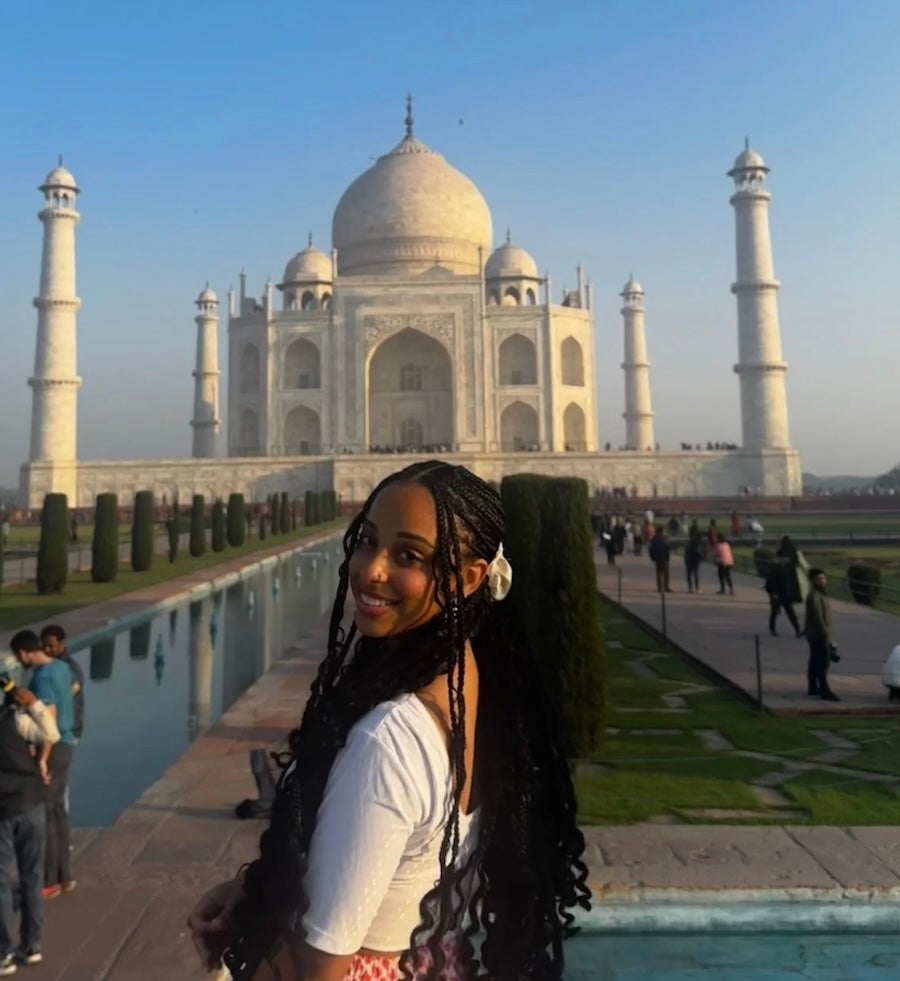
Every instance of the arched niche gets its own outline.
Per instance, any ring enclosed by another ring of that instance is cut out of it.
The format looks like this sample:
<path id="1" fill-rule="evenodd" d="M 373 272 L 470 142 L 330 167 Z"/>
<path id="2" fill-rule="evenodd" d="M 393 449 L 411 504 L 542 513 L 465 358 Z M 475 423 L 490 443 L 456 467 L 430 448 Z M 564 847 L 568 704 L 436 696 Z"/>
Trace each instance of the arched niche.
<path id="1" fill-rule="evenodd" d="M 453 367 L 447 350 L 439 341 L 413 328 L 407 328 L 384 340 L 372 354 L 368 367 L 368 426 L 370 446 L 385 448 L 402 448 L 410 443 L 403 436 L 411 432 L 420 433 L 411 425 L 416 422 L 421 428 L 420 446 L 453 446 L 454 439 Z"/>
<path id="2" fill-rule="evenodd" d="M 517 400 L 502 411 L 500 422 L 501 434 L 501 446 L 504 451 L 517 451 L 537 448 L 539 438 L 539 424 L 538 415 L 535 408 Z"/>
<path id="3" fill-rule="evenodd" d="M 283 451 L 286 456 L 306 455 L 319 453 L 321 445 L 321 427 L 319 415 L 313 410 L 306 406 L 296 406 L 287 413 L 284 421 L 283 434 Z"/>
<path id="4" fill-rule="evenodd" d="M 259 452 L 260 444 L 260 431 L 258 414 L 252 408 L 245 408 L 240 415 L 239 431 L 240 435 L 239 455 L 253 455 Z"/>
<path id="5" fill-rule="evenodd" d="M 563 414 L 563 436 L 565 448 L 572 451 L 583 451 L 587 448 L 586 437 L 586 424 L 584 412 L 580 406 L 573 402 L 566 407 Z"/>
<path id="6" fill-rule="evenodd" d="M 535 347 L 531 340 L 520 334 L 513 334 L 502 342 L 499 349 L 499 384 L 504 385 L 533 385 L 537 383 L 537 360 Z"/>
<path id="7" fill-rule="evenodd" d="M 574 338 L 568 337 L 563 341 L 560 349 L 561 361 L 562 383 L 566 385 L 583 387 L 585 383 L 584 378 L 584 365 L 582 347 Z"/>
<path id="8" fill-rule="evenodd" d="M 285 353 L 284 368 L 284 389 L 319 389 L 321 385 L 321 376 L 320 353 L 318 347 L 310 341 L 304 338 L 298 338 L 290 343 Z"/>
<path id="9" fill-rule="evenodd" d="M 514 286 L 510 286 L 505 289 L 502 301 L 502 305 L 507 306 L 517 306 L 521 304 L 521 295 L 518 289 Z"/>
<path id="10" fill-rule="evenodd" d="M 244 394 L 258 393 L 260 386 L 260 360 L 258 348 L 253 344 L 246 344 L 241 350 L 239 362 L 239 382 L 240 392 Z"/>

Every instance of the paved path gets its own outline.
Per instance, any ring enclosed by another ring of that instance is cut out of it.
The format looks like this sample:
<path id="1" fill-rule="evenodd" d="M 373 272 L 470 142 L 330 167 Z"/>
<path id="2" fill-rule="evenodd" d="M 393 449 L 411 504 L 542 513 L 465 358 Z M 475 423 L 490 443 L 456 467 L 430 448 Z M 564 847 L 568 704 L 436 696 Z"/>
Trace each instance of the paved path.
<path id="1" fill-rule="evenodd" d="M 759 578 L 733 573 L 735 597 L 715 595 L 718 586 L 714 567 L 705 563 L 701 571 L 701 594 L 688 594 L 681 555 L 674 555 L 671 568 L 672 593 L 666 595 L 666 634 L 678 646 L 755 697 L 757 689 L 754 647 L 756 635 L 760 640 L 764 705 L 774 712 L 861 712 L 900 713 L 900 706 L 890 705 L 879 675 L 887 655 L 900 641 L 900 617 L 842 601 L 832 600 L 835 638 L 842 660 L 831 668 L 829 681 L 841 700 L 835 704 L 806 696 L 807 643 L 796 639 L 782 612 L 777 623 L 781 636 L 774 638 L 768 634 L 768 599 Z M 662 630 L 661 596 L 656 591 L 654 567 L 647 557 L 619 556 L 617 568 L 608 567 L 598 554 L 598 588 L 612 599 L 617 599 L 619 568 L 622 582 L 621 602 L 628 610 L 658 630 Z M 796 608 L 802 623 L 802 609 Z"/>

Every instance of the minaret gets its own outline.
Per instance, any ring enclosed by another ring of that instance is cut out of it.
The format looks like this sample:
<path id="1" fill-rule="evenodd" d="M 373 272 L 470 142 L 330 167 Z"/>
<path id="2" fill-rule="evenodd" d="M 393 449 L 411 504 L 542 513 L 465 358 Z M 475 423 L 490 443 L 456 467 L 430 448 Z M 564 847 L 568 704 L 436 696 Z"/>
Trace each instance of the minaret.
<path id="1" fill-rule="evenodd" d="M 198 311 L 195 321 L 197 325 L 197 349 L 196 358 L 194 407 L 192 457 L 197 458 L 216 457 L 216 441 L 220 425 L 218 398 L 218 381 L 219 377 L 217 348 L 218 312 L 217 295 L 207 285 L 195 301 Z"/>
<path id="2" fill-rule="evenodd" d="M 642 451 L 654 450 L 655 444 L 649 378 L 649 366 L 644 324 L 645 312 L 643 302 L 644 292 L 640 284 L 631 275 L 620 295 L 623 299 L 622 313 L 624 320 L 624 360 L 621 366 L 625 374 L 625 411 L 622 415 L 626 422 L 626 445 L 631 449 Z"/>
<path id="3" fill-rule="evenodd" d="M 75 506 L 77 445 L 77 391 L 83 381 L 76 374 L 76 315 L 81 303 L 76 293 L 75 252 L 75 227 L 81 217 L 75 207 L 79 189 L 72 174 L 64 168 L 60 157 L 59 165 L 49 173 L 39 189 L 44 195 L 44 206 L 38 216 L 44 226 L 42 259 L 39 295 L 33 301 L 38 311 L 37 338 L 34 375 L 27 380 L 33 391 L 31 434 L 29 460 L 33 463 L 62 463 L 70 465 L 52 473 L 47 489 L 67 493 L 71 505 Z"/>
<path id="4" fill-rule="evenodd" d="M 731 289 L 737 298 L 739 358 L 734 368 L 740 379 L 743 450 L 755 451 L 770 449 L 786 449 L 790 447 L 785 381 L 787 364 L 783 361 L 777 303 L 779 281 L 775 280 L 769 229 L 768 210 L 771 196 L 765 187 L 765 177 L 769 170 L 760 155 L 751 150 L 748 141 L 727 175 L 734 179 L 735 191 L 729 200 L 735 211 L 737 276 Z"/>

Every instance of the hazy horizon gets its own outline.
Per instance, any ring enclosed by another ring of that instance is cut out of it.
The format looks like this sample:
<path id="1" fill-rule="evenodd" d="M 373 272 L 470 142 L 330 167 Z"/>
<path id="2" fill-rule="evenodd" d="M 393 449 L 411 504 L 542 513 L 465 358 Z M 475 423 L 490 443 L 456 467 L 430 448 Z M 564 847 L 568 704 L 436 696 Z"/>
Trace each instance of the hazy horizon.
<path id="1" fill-rule="evenodd" d="M 477 184 L 492 210 L 495 245 L 510 233 L 552 277 L 556 303 L 580 261 L 593 284 L 600 444 L 624 442 L 621 289 L 630 272 L 644 285 L 656 435 L 665 450 L 683 442 L 740 441 L 737 347 L 730 167 L 746 136 L 770 166 L 771 222 L 792 435 L 806 473 L 878 475 L 900 460 L 890 422 L 897 403 L 892 369 L 898 360 L 897 192 L 890 162 L 900 149 L 895 107 L 900 71 L 895 52 L 900 6 L 888 2 L 720 4 L 570 2 L 555 8 L 524 1 L 511 19 L 507 7 L 463 2 L 448 10 L 403 3 L 319 5 L 314 15 L 282 0 L 201 5 L 93 3 L 73 18 L 70 5 L 51 2 L 7 11 L 0 72 L 10 94 L 2 110 L 10 140 L 0 168 L 1 248 L 6 300 L 0 307 L 0 484 L 13 485 L 28 451 L 37 293 L 41 254 L 40 183 L 61 152 L 82 189 L 78 233 L 79 456 L 84 460 L 189 456 L 196 332 L 193 301 L 208 279 L 221 298 L 220 367 L 226 369 L 225 293 L 246 267 L 249 292 L 258 296 L 268 275 L 277 283 L 289 258 L 306 244 L 308 230 L 322 249 L 330 247 L 331 214 L 346 186 L 402 137 L 406 91 L 415 95 L 416 134 Z"/>

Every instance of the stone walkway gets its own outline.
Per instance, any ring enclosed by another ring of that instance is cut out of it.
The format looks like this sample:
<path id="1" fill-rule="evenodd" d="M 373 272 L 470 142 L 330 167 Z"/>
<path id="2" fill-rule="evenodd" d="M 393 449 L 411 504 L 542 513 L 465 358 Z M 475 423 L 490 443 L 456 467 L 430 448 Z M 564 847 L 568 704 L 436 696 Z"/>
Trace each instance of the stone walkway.
<path id="1" fill-rule="evenodd" d="M 831 703 L 806 696 L 807 643 L 794 637 L 782 613 L 779 620 L 780 637 L 768 636 L 768 599 L 759 578 L 733 573 L 735 596 L 718 595 L 715 568 L 705 563 L 701 571 L 701 593 L 689 594 L 684 581 L 682 556 L 674 554 L 671 569 L 672 592 L 665 596 L 665 633 L 673 643 L 755 698 L 757 689 L 754 640 L 759 637 L 764 706 L 775 713 L 864 713 L 900 715 L 900 705 L 890 703 L 879 676 L 886 657 L 900 641 L 900 616 L 832 599 L 835 638 L 842 659 L 831 667 L 828 680 L 842 701 Z M 621 573 L 621 601 L 626 609 L 658 631 L 663 631 L 663 612 L 660 593 L 656 592 L 654 567 L 647 557 L 619 556 L 617 568 L 607 566 L 598 554 L 597 578 L 599 590 L 617 601 Z M 802 622 L 802 610 L 796 609 Z"/>

